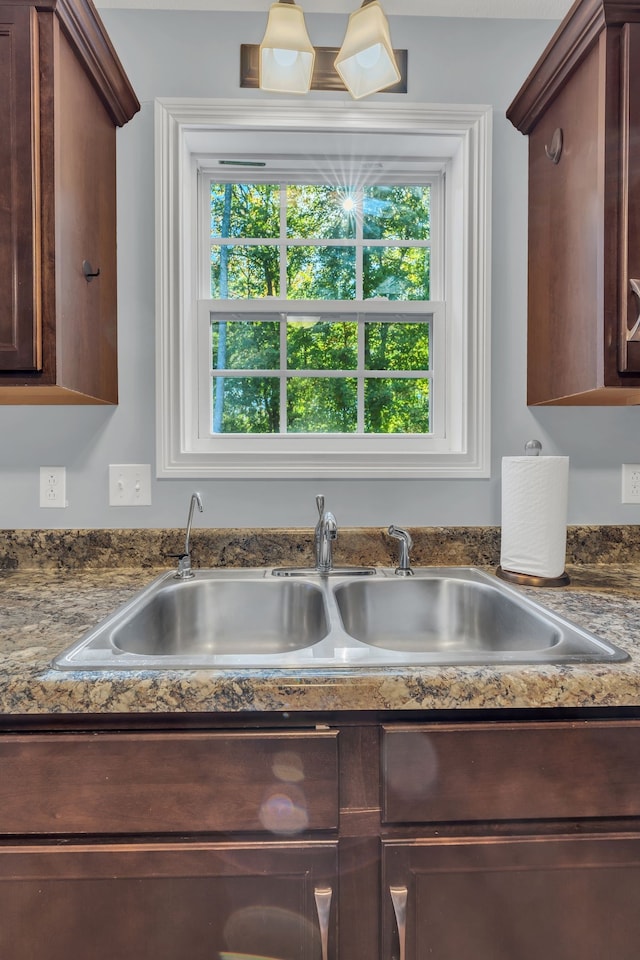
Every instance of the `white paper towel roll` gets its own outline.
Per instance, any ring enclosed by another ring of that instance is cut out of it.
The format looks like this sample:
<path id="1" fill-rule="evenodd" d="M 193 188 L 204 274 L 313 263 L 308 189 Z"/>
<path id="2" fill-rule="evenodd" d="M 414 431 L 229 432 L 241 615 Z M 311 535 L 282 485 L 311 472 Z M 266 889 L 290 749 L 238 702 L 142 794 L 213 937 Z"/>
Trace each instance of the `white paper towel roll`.
<path id="1" fill-rule="evenodd" d="M 501 567 L 506 571 L 550 578 L 560 577 L 564 573 L 565 564 L 569 457 L 549 456 L 503 457 L 502 464 L 502 500 Z"/>

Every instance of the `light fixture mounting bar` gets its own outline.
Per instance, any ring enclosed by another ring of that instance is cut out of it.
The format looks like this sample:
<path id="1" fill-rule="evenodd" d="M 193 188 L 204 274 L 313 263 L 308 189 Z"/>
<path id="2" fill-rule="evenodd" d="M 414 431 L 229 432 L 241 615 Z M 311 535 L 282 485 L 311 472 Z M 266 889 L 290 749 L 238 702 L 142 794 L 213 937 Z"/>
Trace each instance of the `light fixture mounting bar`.
<path id="1" fill-rule="evenodd" d="M 311 89 L 328 91 L 337 90 L 343 91 L 347 89 L 335 69 L 334 62 L 340 48 L 319 46 L 314 48 L 316 53 L 315 63 L 311 83 Z M 241 44 L 240 53 L 240 87 L 259 89 L 259 44 Z M 407 94 L 408 51 L 404 49 L 394 49 L 395 59 L 401 75 L 400 82 L 388 87 L 382 93 Z"/>

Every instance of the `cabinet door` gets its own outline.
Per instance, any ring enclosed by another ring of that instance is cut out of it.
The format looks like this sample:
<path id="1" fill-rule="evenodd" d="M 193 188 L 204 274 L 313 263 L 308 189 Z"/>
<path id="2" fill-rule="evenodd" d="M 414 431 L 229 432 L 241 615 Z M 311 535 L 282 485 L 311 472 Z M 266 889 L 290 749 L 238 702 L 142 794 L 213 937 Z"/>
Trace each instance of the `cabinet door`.
<path id="1" fill-rule="evenodd" d="M 544 403 L 587 393 L 600 386 L 602 377 L 602 335 L 604 312 L 602 286 L 601 237 L 604 229 L 599 195 L 602 159 L 599 144 L 601 118 L 597 106 L 600 102 L 600 51 L 595 45 L 536 124 L 529 137 L 528 296 L 527 398 L 529 404 Z M 554 163 L 547 153 L 557 136 L 556 131 L 562 131 L 563 147 L 558 163 Z"/>
<path id="2" fill-rule="evenodd" d="M 640 74 L 637 68 L 640 55 L 640 23 L 625 24 L 622 37 L 622 92 L 621 157 L 622 172 L 621 187 L 621 230 L 620 293 L 621 327 L 619 341 L 619 368 L 621 373 L 640 373 L 640 137 Z"/>
<path id="3" fill-rule="evenodd" d="M 50 364 L 55 366 L 57 383 L 84 396 L 115 404 L 118 398 L 117 365 L 116 174 L 116 131 L 111 117 L 94 85 L 86 82 L 86 72 L 72 45 L 54 20 L 53 38 L 55 71 L 54 86 L 54 109 L 57 144 L 55 171 L 56 282 L 54 291 L 45 288 L 43 295 L 56 318 L 56 353 Z"/>
<path id="4" fill-rule="evenodd" d="M 574 838 L 527 838 L 388 842 L 383 844 L 383 957 L 398 960 L 468 960 L 565 960 L 578 957 L 582 960 L 637 960 L 640 937 L 640 835 Z"/>
<path id="5" fill-rule="evenodd" d="M 38 61 L 37 44 L 37 15 L 33 6 L 0 6 L 0 169 L 0 371 L 34 371 L 40 367 L 39 211 L 37 206 L 39 189 Z"/>
<path id="6" fill-rule="evenodd" d="M 0 849 L 0 956 L 12 960 L 68 960 L 81 957 L 102 960 L 225 960 L 243 957 L 267 957 L 282 960 L 324 960 L 335 955 L 336 843 L 322 841 L 274 844 L 121 845 L 70 847 L 13 847 Z"/>

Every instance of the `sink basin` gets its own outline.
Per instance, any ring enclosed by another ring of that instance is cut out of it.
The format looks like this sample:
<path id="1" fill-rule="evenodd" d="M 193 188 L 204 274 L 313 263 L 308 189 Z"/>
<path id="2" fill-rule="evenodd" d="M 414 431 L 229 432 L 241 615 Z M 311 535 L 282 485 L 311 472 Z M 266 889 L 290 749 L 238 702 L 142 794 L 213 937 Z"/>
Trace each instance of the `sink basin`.
<path id="1" fill-rule="evenodd" d="M 155 667 L 192 668 L 244 657 L 262 663 L 316 645 L 329 630 L 324 596 L 320 585 L 304 581 L 266 579 L 264 573 L 220 576 L 216 571 L 204 571 L 187 581 L 179 581 L 171 574 L 163 576 L 57 659 L 54 664 L 58 668 L 78 669 L 83 666 L 109 666 L 114 669 Z"/>
<path id="2" fill-rule="evenodd" d="M 452 569 L 447 572 L 439 571 L 437 575 L 416 576 L 396 581 L 389 579 L 340 585 L 335 592 L 336 603 L 346 632 L 363 643 L 414 658 L 416 662 L 554 662 L 570 660 L 614 660 L 627 659 L 623 652 L 578 628 L 496 580 L 492 580 L 479 571 Z"/>
<path id="3" fill-rule="evenodd" d="M 412 578 L 395 577 L 392 569 L 379 569 L 364 577 L 355 572 L 325 578 L 312 572 L 283 577 L 270 570 L 198 570 L 192 580 L 178 582 L 171 572 L 160 577 L 54 660 L 53 667 L 64 670 L 280 669 L 389 667 L 465 664 L 612 662 L 628 659 L 624 652 L 562 618 L 511 586 L 475 568 L 420 568 Z"/>
<path id="4" fill-rule="evenodd" d="M 388 579 L 370 583 L 345 584 L 336 591 L 336 600 L 346 631 L 360 641 L 378 647 L 401 652 L 442 652 L 452 654 L 467 651 L 531 651 L 549 649 L 559 644 L 564 637 L 560 628 L 540 612 L 526 608 L 490 585 L 445 577 L 430 579 L 405 579 L 395 583 Z"/>
<path id="5" fill-rule="evenodd" d="M 187 654 L 280 654 L 286 651 L 302 649 L 318 642 L 327 632 L 327 622 L 321 589 L 308 583 L 279 583 L 269 580 L 230 580 L 195 579 L 185 582 L 172 581 L 151 594 L 146 601 L 135 606 L 112 630 L 111 641 L 116 649 L 126 653 L 155 656 Z"/>

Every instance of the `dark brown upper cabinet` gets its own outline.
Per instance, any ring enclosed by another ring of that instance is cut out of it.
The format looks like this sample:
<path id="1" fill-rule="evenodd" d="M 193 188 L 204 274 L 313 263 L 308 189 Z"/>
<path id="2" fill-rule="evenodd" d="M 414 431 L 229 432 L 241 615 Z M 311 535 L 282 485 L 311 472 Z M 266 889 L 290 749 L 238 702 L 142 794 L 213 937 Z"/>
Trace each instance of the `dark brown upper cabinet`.
<path id="1" fill-rule="evenodd" d="M 116 228 L 116 127 L 125 124 L 141 107 L 90 0 L 44 0 L 38 3 L 0 0 L 0 267 L 0 404 L 117 403 Z"/>
<path id="2" fill-rule="evenodd" d="M 508 118 L 529 140 L 528 404 L 623 405 L 640 403 L 640 80 L 640 3 L 627 0 L 581 0 L 574 4 L 506 113 Z"/>

